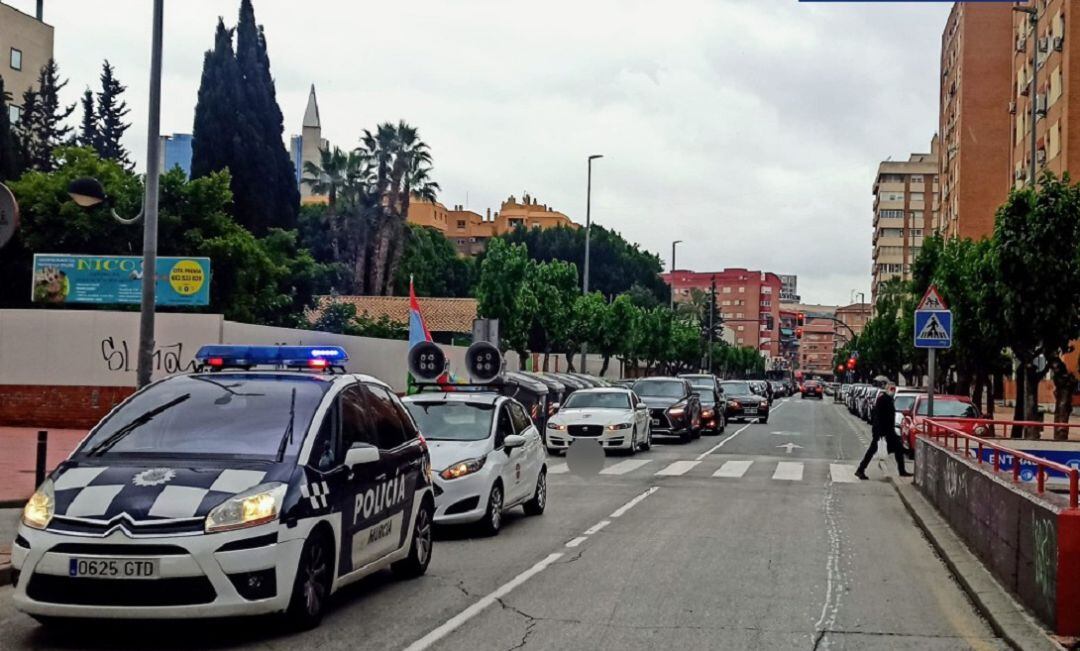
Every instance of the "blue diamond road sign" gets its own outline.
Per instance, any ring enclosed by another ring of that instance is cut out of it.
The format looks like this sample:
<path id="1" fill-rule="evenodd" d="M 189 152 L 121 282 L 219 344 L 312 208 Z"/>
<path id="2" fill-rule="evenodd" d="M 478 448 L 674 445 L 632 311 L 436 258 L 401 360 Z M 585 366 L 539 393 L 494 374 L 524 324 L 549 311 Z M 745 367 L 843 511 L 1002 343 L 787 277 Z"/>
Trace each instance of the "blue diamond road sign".
<path id="1" fill-rule="evenodd" d="M 916 310 L 914 324 L 914 345 L 918 348 L 950 348 L 952 339 L 952 312 L 947 310 Z"/>

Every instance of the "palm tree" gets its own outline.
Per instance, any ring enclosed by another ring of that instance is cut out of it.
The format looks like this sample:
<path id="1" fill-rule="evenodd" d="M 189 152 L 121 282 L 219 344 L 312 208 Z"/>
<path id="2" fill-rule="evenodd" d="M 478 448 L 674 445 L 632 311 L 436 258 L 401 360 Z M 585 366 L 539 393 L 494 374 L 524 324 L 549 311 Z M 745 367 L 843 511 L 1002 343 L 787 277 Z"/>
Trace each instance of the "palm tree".
<path id="1" fill-rule="evenodd" d="M 304 162 L 302 182 L 308 185 L 314 195 L 323 195 L 328 197 L 328 206 L 331 212 L 335 209 L 339 191 L 347 184 L 346 169 L 349 157 L 337 146 L 332 148 L 324 147 L 319 149 L 320 160 L 318 164 L 308 161 Z"/>

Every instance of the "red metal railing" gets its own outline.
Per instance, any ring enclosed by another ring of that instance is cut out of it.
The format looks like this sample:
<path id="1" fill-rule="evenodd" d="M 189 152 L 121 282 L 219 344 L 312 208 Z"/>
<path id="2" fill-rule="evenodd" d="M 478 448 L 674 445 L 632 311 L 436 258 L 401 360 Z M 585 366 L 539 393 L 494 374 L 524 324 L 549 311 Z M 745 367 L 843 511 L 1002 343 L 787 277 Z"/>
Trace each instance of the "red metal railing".
<path id="1" fill-rule="evenodd" d="M 925 432 L 920 434 L 934 440 L 940 440 L 944 446 L 948 447 L 951 438 L 953 450 L 958 452 L 963 449 L 965 456 L 970 457 L 973 449 L 978 464 L 983 465 L 984 450 L 989 450 L 994 472 L 1000 472 L 1001 454 L 1011 455 L 1014 459 L 1011 470 L 1013 482 L 1019 483 L 1021 480 L 1019 459 L 1023 459 L 1036 466 L 1036 477 L 1037 493 L 1045 493 L 1045 479 L 1047 470 L 1053 470 L 1062 474 L 1068 478 L 1069 486 L 1069 508 L 1077 509 L 1080 502 L 1080 470 L 1001 445 L 958 429 L 956 425 L 968 426 L 973 429 L 980 425 L 986 426 L 988 431 L 994 431 L 994 425 L 1034 427 L 1080 427 L 1072 424 L 1017 421 L 996 421 L 984 419 L 934 418 L 925 420 Z"/>

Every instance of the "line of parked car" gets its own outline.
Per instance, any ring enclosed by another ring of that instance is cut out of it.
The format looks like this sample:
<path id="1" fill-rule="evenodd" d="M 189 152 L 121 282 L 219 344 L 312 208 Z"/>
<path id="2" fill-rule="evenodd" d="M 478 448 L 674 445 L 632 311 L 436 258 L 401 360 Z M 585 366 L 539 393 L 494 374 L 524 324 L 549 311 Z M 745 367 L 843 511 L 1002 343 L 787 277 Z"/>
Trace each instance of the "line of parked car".
<path id="1" fill-rule="evenodd" d="M 915 437 L 924 431 L 926 420 L 929 416 L 929 401 L 925 388 L 898 387 L 894 397 L 895 414 L 894 421 L 894 430 L 901 437 L 905 450 L 909 456 L 914 456 Z M 869 384 L 844 384 L 839 387 L 839 396 L 852 414 L 869 423 L 874 403 L 885 389 Z M 934 399 L 934 417 L 950 419 L 977 419 L 981 417 L 978 408 L 967 395 L 935 394 Z M 961 431 L 978 436 L 985 436 L 988 432 L 985 426 L 959 421 L 956 425 Z"/>

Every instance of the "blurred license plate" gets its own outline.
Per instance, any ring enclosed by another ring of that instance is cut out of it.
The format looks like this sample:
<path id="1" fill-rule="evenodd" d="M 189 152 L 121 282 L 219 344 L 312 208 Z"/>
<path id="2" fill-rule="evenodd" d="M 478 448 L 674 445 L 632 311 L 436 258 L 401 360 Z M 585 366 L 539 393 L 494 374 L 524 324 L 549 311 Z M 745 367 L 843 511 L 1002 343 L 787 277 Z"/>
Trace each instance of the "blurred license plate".
<path id="1" fill-rule="evenodd" d="M 159 561 L 155 559 L 105 558 L 71 558 L 69 562 L 69 576 L 76 577 L 114 579 L 151 579 L 159 577 Z"/>
<path id="2" fill-rule="evenodd" d="M 750 415 L 757 414 L 757 408 L 745 408 L 745 413 Z"/>

